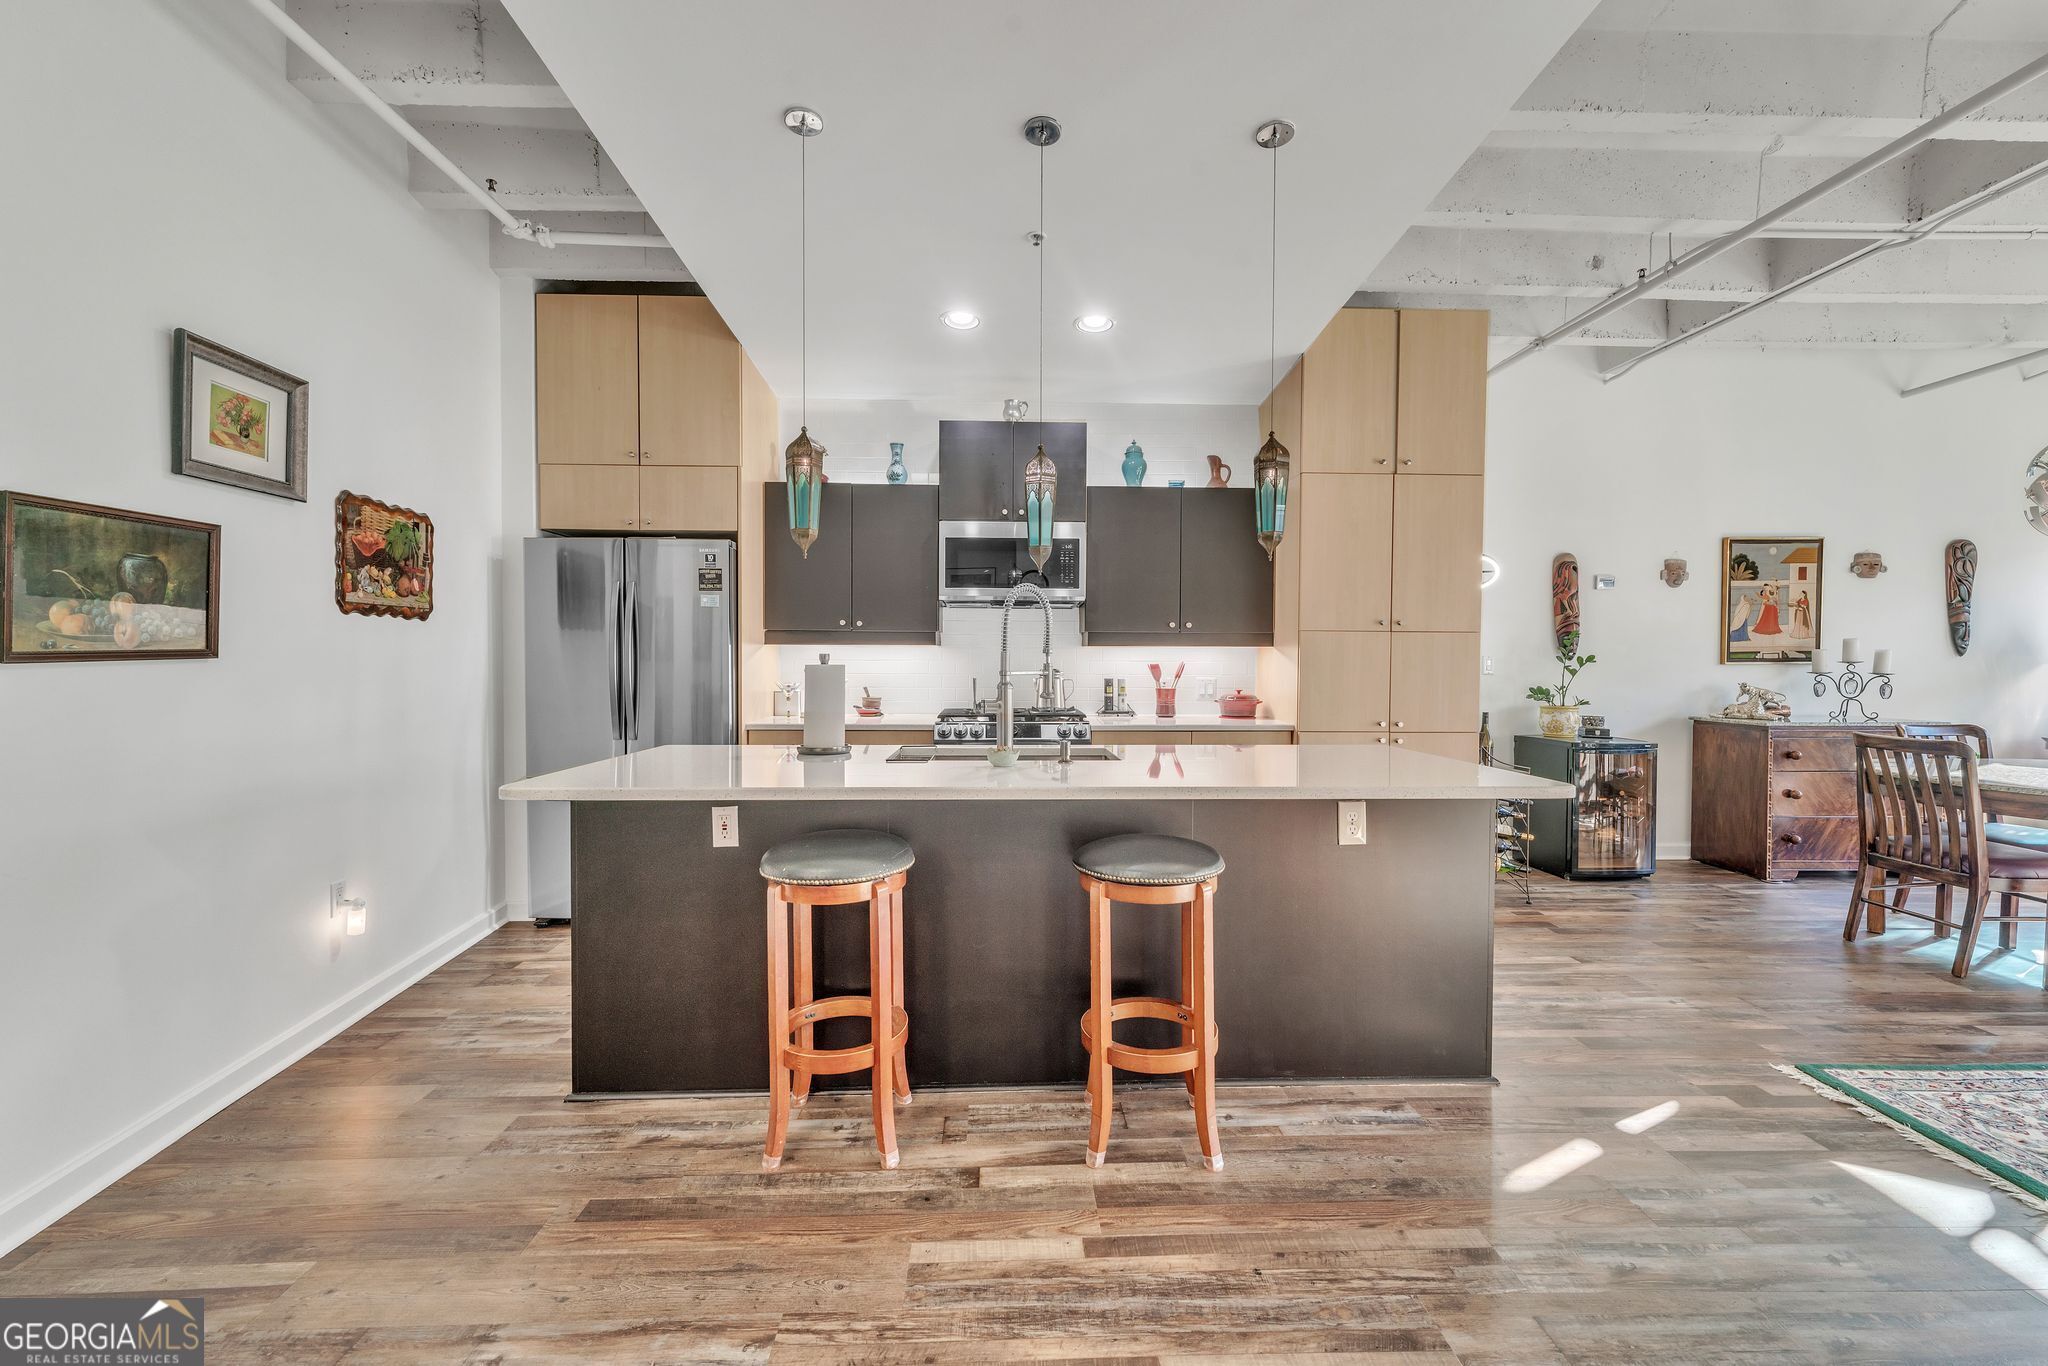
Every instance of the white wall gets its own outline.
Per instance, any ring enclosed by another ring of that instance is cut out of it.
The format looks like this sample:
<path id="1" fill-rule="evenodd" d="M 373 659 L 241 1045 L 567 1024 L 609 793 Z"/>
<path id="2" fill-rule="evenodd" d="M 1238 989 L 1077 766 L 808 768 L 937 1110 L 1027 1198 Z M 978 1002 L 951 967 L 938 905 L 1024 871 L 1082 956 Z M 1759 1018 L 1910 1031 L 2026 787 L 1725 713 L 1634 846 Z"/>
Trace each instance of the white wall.
<path id="1" fill-rule="evenodd" d="M 1689 841 L 1689 716 L 1717 712 L 1746 680 L 1786 693 L 1797 718 L 1820 718 L 1835 701 L 1815 699 L 1805 666 L 1719 663 L 1720 540 L 1724 535 L 1805 534 L 1825 537 L 1821 633 L 1832 655 L 1845 635 L 1892 651 L 1896 696 L 1873 706 L 1885 718 L 1977 721 L 1988 727 L 2000 755 L 2040 757 L 2048 718 L 2048 545 L 2022 518 L 2022 469 L 2048 439 L 2048 384 L 2024 384 L 2011 374 L 1905 400 L 1898 386 L 1983 361 L 1910 352 L 1727 352 L 1703 348 L 1673 353 L 1603 386 L 1582 353 L 1558 350 L 1505 371 L 1490 382 L 1486 548 L 1502 565 L 1502 578 L 1485 593 L 1483 643 L 1495 671 L 1483 683 L 1497 746 L 1536 726 L 1528 685 L 1553 681 L 1548 570 L 1556 553 L 1575 553 L 1582 573 L 1583 651 L 1599 656 L 1578 687 L 1617 732 L 1661 744 L 1659 842 L 1666 854 L 1682 854 Z M 1958 659 L 1947 640 L 1943 548 L 1961 536 L 1980 547 L 1972 647 Z M 1847 573 L 1852 554 L 1879 551 L 1890 571 L 1867 582 Z M 1691 580 L 1674 591 L 1657 577 L 1667 556 L 1687 559 Z M 1614 590 L 1594 591 L 1597 574 L 1614 575 Z"/>
<path id="2" fill-rule="evenodd" d="M 1163 486 L 1176 477 L 1197 488 L 1209 480 L 1208 453 L 1222 455 L 1235 487 L 1249 486 L 1252 460 L 1262 439 L 1256 405 L 1085 404 L 1054 408 L 1050 419 L 1088 424 L 1088 484 L 1121 484 L 1123 452 L 1134 438 L 1146 453 L 1146 486 Z M 966 703 L 977 678 L 983 697 L 994 695 L 1000 613 L 974 608 L 945 609 L 940 646 L 843 646 L 832 649 L 833 659 L 848 664 L 849 697 L 873 686 L 891 714 L 919 714 Z M 829 447 L 827 470 L 834 482 L 883 482 L 889 464 L 889 442 L 902 441 L 911 482 L 937 482 L 938 423 L 945 419 L 1000 418 L 1000 406 L 976 401 L 812 399 L 808 419 L 814 436 Z M 1217 694 L 1256 687 L 1256 650 L 1249 647 L 1172 648 L 1082 647 L 1074 613 L 1055 614 L 1055 665 L 1076 681 L 1075 704 L 1093 712 L 1099 707 L 1103 676 L 1126 677 L 1132 707 L 1149 716 L 1155 703 L 1147 664 L 1186 665 L 1178 701 L 1180 715 L 1218 715 L 1217 703 L 1196 697 L 1198 679 L 1214 680 Z M 1012 668 L 1035 668 L 1041 651 L 1042 627 L 1033 611 L 1012 621 Z M 782 678 L 801 685 L 803 665 L 814 660 L 815 651 L 785 646 L 778 651 Z M 795 403 L 782 404 L 783 442 L 793 439 L 800 423 Z M 1076 472 L 1061 471 L 1063 483 Z"/>
<path id="3" fill-rule="evenodd" d="M 485 930 L 492 921 L 486 867 L 491 560 L 500 523 L 498 296 L 478 216 L 429 213 L 407 195 L 397 141 L 359 118 L 316 108 L 283 82 L 283 44 L 231 0 L 22 0 L 6 8 L 0 62 L 0 182 L 25 191 L 0 224 L 9 288 L 0 338 L 0 484 L 18 490 L 222 524 L 220 659 L 212 661 L 33 664 L 0 667 L 0 1038 L 0 1252 Z M 171 333 L 179 325 L 310 379 L 310 494 L 303 505 L 169 473 Z M 332 603 L 333 499 L 344 488 L 426 511 L 436 522 L 436 609 L 426 623 L 342 616 Z M 343 939 L 327 919 L 327 883 L 338 878 L 370 902 L 368 935 Z"/>

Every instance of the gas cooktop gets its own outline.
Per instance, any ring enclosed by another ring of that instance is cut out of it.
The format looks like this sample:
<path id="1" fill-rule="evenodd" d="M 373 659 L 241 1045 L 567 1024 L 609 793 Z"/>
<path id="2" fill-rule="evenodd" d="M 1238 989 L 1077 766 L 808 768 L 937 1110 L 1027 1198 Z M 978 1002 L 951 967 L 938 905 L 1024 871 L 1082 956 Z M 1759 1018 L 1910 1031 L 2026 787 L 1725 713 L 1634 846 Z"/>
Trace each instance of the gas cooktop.
<path id="1" fill-rule="evenodd" d="M 1020 707 L 1014 711 L 1014 738 L 1019 742 L 1054 743 L 1062 739 L 1084 744 L 1093 737 L 1087 714 L 1075 708 Z M 933 729 L 934 744 L 992 744 L 999 738 L 997 720 L 991 708 L 951 708 L 940 711 Z"/>

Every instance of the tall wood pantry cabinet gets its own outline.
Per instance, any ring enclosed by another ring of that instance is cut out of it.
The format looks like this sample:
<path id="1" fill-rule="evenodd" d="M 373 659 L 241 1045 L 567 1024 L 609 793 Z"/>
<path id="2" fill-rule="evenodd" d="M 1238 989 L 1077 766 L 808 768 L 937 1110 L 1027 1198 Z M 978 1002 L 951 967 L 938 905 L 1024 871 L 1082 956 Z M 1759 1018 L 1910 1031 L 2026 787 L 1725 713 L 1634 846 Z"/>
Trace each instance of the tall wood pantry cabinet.
<path id="1" fill-rule="evenodd" d="M 1476 311 L 1346 309 L 1339 312 L 1261 407 L 1262 426 L 1273 430 L 1293 453 L 1288 532 L 1275 562 L 1274 649 L 1261 655 L 1260 693 L 1282 717 L 1292 713 L 1304 742 L 1392 744 L 1476 762 L 1481 658 L 1479 580 L 1483 518 L 1487 313 Z"/>
<path id="2" fill-rule="evenodd" d="M 775 440 L 774 400 L 759 374 L 707 299 L 698 296 L 571 293 L 536 295 L 536 440 L 538 464 L 538 524 L 543 530 L 736 534 L 740 527 L 740 470 L 749 438 Z"/>

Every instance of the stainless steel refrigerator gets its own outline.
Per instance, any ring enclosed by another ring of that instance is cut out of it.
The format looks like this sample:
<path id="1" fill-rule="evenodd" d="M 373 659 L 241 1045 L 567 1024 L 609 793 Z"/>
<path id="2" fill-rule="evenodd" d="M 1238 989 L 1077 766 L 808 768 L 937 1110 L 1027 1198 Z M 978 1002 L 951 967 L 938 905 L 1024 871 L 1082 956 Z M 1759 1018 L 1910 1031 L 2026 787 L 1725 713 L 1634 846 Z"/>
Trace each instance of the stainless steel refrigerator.
<path id="1" fill-rule="evenodd" d="M 536 537 L 525 541 L 526 771 L 537 775 L 662 745 L 735 743 L 734 542 L 722 540 Z M 532 912 L 536 920 L 565 919 L 571 914 L 567 804 L 540 803 L 529 806 L 529 877 Z"/>

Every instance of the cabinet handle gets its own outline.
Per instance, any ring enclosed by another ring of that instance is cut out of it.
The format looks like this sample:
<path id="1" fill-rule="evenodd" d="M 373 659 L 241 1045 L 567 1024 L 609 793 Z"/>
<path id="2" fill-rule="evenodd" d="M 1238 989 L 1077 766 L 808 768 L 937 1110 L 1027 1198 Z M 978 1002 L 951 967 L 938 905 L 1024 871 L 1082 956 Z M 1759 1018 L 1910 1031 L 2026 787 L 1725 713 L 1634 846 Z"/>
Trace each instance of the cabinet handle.
<path id="1" fill-rule="evenodd" d="M 1375 723 L 1378 728 L 1385 729 L 1388 723 L 1386 721 L 1382 720 Z"/>
<path id="2" fill-rule="evenodd" d="M 1192 629 L 1193 623 L 1190 621 L 1183 623 L 1183 629 Z"/>
<path id="3" fill-rule="evenodd" d="M 1803 839 L 1800 835 L 1788 832 L 1781 837 L 1782 841 L 1790 845 L 1798 845 L 1803 843 Z"/>
<path id="4" fill-rule="evenodd" d="M 1783 790 L 1783 796 L 1788 799 L 1793 800 L 1799 800 L 1803 798 L 1803 792 L 1795 788 L 1788 788 Z"/>
<path id="5" fill-rule="evenodd" d="M 1402 745 L 1405 743 L 1403 738 L 1397 737 L 1392 741 L 1396 745 Z"/>
<path id="6" fill-rule="evenodd" d="M 1405 723 L 1397 720 L 1393 722 L 1394 728 L 1404 728 Z"/>
<path id="7" fill-rule="evenodd" d="M 1795 761 L 1803 758 L 1802 752 L 1796 749 L 1789 749 L 1783 752 L 1782 757 L 1787 760 L 1791 760 Z"/>
<path id="8" fill-rule="evenodd" d="M 1403 467 L 1412 466 L 1414 462 L 1413 458 L 1403 458 L 1400 463 Z"/>
<path id="9" fill-rule="evenodd" d="M 857 627 L 864 627 L 864 621 L 857 619 L 853 624 Z"/>
<path id="10" fill-rule="evenodd" d="M 1385 737 L 1375 737 L 1375 744 L 1384 745 L 1387 743 Z"/>
<path id="11" fill-rule="evenodd" d="M 635 526 L 637 524 L 635 519 L 630 518 L 625 520 L 624 525 L 631 527 Z"/>
<path id="12" fill-rule="evenodd" d="M 1395 619 L 1394 624 L 1397 627 L 1406 625 L 1404 619 Z"/>
<path id="13" fill-rule="evenodd" d="M 846 619 L 838 619 L 838 625 L 842 627 L 847 625 Z"/>
<path id="14" fill-rule="evenodd" d="M 1007 517 L 1010 511 L 1007 507 L 1000 509 L 1000 515 Z"/>
<path id="15" fill-rule="evenodd" d="M 625 454 L 626 461 L 637 461 L 639 454 L 635 451 L 629 449 Z"/>
<path id="16" fill-rule="evenodd" d="M 1388 623 L 1386 618 L 1377 619 L 1377 625 L 1382 626 L 1386 626 Z"/>
<path id="17" fill-rule="evenodd" d="M 1385 466 L 1389 464 L 1389 458 L 1382 457 L 1377 459 L 1377 464 L 1381 466 Z"/>
<path id="18" fill-rule="evenodd" d="M 1174 621 L 1170 620 L 1168 624 L 1169 630 L 1178 629 L 1177 625 Z"/>

